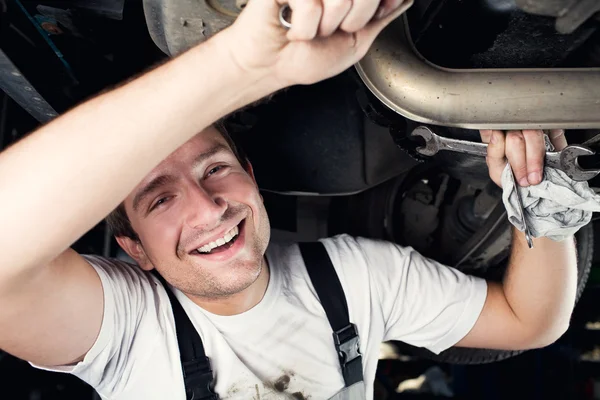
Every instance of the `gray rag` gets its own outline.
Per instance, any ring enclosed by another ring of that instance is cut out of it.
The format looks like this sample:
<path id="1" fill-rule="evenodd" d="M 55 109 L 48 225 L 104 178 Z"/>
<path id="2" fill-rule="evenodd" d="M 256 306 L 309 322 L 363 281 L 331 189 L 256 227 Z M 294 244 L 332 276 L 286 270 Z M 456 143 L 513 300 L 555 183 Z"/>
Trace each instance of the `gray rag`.
<path id="1" fill-rule="evenodd" d="M 600 197 L 589 186 L 587 181 L 580 182 L 572 180 L 563 171 L 549 167 L 544 167 L 544 180 L 539 184 L 526 187 L 519 187 L 524 210 L 524 214 L 531 236 L 536 237 L 547 237 L 558 242 L 572 235 L 582 227 L 589 223 L 592 217 L 592 212 L 600 210 Z M 519 217 L 517 196 L 509 165 L 507 165 L 502 174 L 503 202 L 507 211 L 509 221 L 520 231 L 524 231 L 523 223 Z"/>

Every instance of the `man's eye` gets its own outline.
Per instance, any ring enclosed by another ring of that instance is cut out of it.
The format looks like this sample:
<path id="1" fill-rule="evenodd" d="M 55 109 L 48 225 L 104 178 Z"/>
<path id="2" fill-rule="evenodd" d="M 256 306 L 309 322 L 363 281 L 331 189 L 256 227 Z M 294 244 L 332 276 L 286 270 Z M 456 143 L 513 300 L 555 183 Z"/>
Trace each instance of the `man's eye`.
<path id="1" fill-rule="evenodd" d="M 226 166 L 221 165 L 220 166 L 216 166 L 210 169 L 207 174 L 207 177 L 216 173 L 224 168 Z"/>
<path id="2" fill-rule="evenodd" d="M 168 201 L 169 197 L 161 197 L 153 204 L 150 210 L 152 210 L 163 204 L 167 201 Z"/>

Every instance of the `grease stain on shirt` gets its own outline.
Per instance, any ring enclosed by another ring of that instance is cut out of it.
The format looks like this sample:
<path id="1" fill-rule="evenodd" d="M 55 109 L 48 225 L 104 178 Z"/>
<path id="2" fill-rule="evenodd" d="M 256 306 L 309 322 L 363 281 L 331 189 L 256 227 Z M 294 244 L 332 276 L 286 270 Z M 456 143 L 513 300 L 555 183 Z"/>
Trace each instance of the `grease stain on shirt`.
<path id="1" fill-rule="evenodd" d="M 275 381 L 273 385 L 276 391 L 280 392 L 284 392 L 289 386 L 290 380 L 290 376 L 286 375 L 283 375 Z"/>

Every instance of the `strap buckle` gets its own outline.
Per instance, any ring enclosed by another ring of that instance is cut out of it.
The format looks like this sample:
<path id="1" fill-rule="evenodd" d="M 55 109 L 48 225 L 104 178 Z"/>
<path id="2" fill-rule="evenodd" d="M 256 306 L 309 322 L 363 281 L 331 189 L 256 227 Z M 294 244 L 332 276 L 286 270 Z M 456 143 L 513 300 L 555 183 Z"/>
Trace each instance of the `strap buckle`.
<path id="1" fill-rule="evenodd" d="M 350 323 L 349 325 L 333 333 L 334 342 L 341 364 L 343 368 L 349 363 L 357 358 L 361 357 L 359 346 L 360 343 L 357 329 L 354 324 Z"/>

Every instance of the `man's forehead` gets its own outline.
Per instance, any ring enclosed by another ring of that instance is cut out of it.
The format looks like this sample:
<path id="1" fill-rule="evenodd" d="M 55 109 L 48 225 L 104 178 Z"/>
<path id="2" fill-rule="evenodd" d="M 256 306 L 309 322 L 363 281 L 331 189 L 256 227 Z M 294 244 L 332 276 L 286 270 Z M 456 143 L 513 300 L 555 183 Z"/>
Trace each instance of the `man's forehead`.
<path id="1" fill-rule="evenodd" d="M 153 169 L 147 176 L 147 177 L 154 174 L 159 171 L 179 163 L 188 165 L 196 159 L 199 155 L 208 151 L 216 146 L 223 145 L 229 149 L 226 139 L 215 129 L 202 131 L 190 139 L 172 153 Z"/>
<path id="2" fill-rule="evenodd" d="M 198 133 L 165 158 L 151 173 L 160 168 L 175 162 L 191 162 L 199 155 L 213 148 L 218 145 L 224 145 L 229 148 L 226 140 L 216 129 L 212 128 Z"/>
<path id="3" fill-rule="evenodd" d="M 230 149 L 228 143 L 216 128 L 209 128 L 197 134 L 173 152 L 144 177 L 142 180 L 130 194 L 129 197 L 139 189 L 158 176 L 173 172 L 179 167 L 192 165 L 198 156 L 211 150 L 217 147 L 223 147 Z"/>

